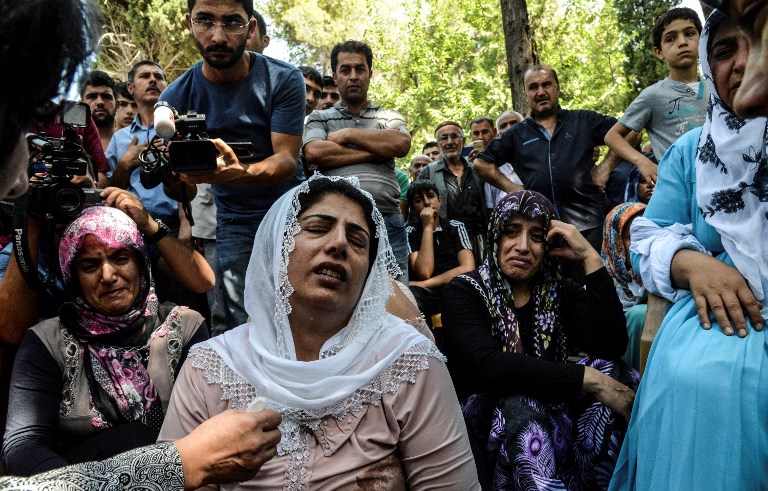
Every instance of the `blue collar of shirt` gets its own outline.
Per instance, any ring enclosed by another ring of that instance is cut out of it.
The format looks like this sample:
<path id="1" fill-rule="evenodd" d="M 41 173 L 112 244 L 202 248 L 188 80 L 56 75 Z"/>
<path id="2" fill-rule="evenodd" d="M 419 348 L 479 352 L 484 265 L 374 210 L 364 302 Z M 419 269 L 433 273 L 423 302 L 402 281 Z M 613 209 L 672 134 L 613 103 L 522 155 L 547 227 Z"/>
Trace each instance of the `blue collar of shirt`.
<path id="1" fill-rule="evenodd" d="M 141 123 L 141 119 L 139 114 L 136 114 L 130 126 L 130 131 L 132 134 L 141 131 L 146 131 L 151 130 L 154 126 L 153 124 L 149 126 L 143 126 Z"/>

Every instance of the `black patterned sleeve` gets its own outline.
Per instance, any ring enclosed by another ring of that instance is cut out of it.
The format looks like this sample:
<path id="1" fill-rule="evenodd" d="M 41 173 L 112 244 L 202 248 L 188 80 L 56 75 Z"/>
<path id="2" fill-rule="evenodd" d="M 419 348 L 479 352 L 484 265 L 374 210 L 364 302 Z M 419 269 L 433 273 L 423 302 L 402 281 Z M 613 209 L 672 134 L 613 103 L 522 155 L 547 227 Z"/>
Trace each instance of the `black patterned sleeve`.
<path id="1" fill-rule="evenodd" d="M 0 489 L 67 491 L 87 490 L 92 491 L 123 489 L 139 489 L 149 491 L 172 491 L 185 489 L 181 458 L 174 444 L 162 443 L 129 451 L 103 461 L 85 463 L 65 467 L 27 478 L 0 477 Z"/>
<path id="2" fill-rule="evenodd" d="M 483 392 L 494 392 L 502 395 L 525 394 L 556 402 L 571 400 L 580 397 L 585 366 L 574 364 L 548 361 L 517 353 L 503 352 L 491 332 L 491 317 L 481 295 L 466 281 L 455 278 L 445 288 L 442 299 L 442 319 L 449 370 L 460 400 L 472 394 Z"/>

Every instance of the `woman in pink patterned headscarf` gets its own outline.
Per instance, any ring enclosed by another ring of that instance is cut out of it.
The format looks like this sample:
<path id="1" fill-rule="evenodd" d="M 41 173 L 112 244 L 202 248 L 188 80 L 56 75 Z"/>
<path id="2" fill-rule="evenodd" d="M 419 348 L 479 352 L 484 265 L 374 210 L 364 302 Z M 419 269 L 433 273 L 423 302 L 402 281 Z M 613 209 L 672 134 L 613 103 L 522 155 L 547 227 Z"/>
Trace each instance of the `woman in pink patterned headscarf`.
<path id="1" fill-rule="evenodd" d="M 189 346 L 208 337 L 202 317 L 194 311 L 168 303 L 159 303 L 153 289 L 149 263 L 143 239 L 135 223 L 123 212 L 114 208 L 100 206 L 88 208 L 65 229 L 59 247 L 61 275 L 69 300 L 61 307 L 58 318 L 46 320 L 31 329 L 20 345 L 13 373 L 7 428 L 3 443 L 3 454 L 9 473 L 28 475 L 73 463 L 107 457 L 155 441 L 164 417 L 175 378 Z"/>

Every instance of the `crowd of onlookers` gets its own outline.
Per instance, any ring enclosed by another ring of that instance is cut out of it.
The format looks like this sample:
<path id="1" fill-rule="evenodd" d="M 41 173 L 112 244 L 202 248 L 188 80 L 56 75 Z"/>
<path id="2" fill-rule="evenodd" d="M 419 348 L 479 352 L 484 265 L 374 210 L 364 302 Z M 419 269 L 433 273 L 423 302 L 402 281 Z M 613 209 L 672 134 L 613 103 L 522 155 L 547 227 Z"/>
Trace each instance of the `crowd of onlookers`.
<path id="1" fill-rule="evenodd" d="M 28 153 L 24 131 L 55 140 L 73 134 L 57 110 L 42 110 L 91 52 L 98 17 L 88 2 L 37 0 L 34 6 L 0 6 L 0 41 L 24 54 L 24 76 L 38 76 L 36 87 L 2 74 L 0 87 L 20 95 L 0 104 L 1 197 L 12 198 L 14 220 L 24 215 L 24 230 L 0 239 L 0 331 L 4 429 L 1 458 L 7 475 L 42 476 L 43 483 L 86 483 L 100 472 L 126 486 L 176 488 L 237 481 L 244 487 L 306 488 L 585 489 L 760 489 L 768 484 L 768 396 L 764 293 L 768 283 L 768 156 L 765 26 L 756 20 L 766 7 L 756 1 L 722 1 L 705 23 L 689 8 L 673 8 L 659 18 L 653 30 L 652 52 L 669 67 L 669 76 L 642 91 L 620 118 L 559 105 L 561 84 L 555 67 L 538 63 L 525 71 L 526 116 L 512 109 L 466 122 L 436 121 L 433 141 L 414 142 L 403 114 L 368 99 L 374 54 L 363 40 L 340 41 L 330 52 L 331 76 L 262 55 L 270 40 L 264 20 L 248 0 L 190 0 L 186 23 L 202 59 L 170 84 L 160 63 L 138 60 L 121 83 L 99 70 L 82 75 L 80 96 L 91 118 L 74 132 L 86 156 L 86 171 L 65 176 L 76 188 L 96 189 L 99 203 L 66 216 L 42 212 L 25 195 L 46 187 L 55 162 L 43 151 Z M 649 303 L 670 301 L 646 365 L 639 348 Z M 191 140 L 201 140 L 184 158 L 206 160 L 208 167 L 178 170 L 173 157 Z M 30 25 L 50 41 L 20 36 L 19 25 Z M 185 121 L 202 119 L 205 129 L 182 130 Z M 80 21 L 70 28 L 56 22 L 67 15 Z M 406 170 L 396 163 L 418 147 Z M 125 469 L 144 459 L 145 474 Z"/>

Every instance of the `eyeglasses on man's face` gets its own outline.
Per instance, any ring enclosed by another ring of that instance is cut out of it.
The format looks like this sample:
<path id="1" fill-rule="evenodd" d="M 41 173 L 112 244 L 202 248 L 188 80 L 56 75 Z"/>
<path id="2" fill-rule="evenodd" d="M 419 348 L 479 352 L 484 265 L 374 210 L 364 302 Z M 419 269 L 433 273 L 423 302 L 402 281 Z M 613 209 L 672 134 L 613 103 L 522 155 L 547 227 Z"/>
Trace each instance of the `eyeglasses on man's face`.
<path id="1" fill-rule="evenodd" d="M 195 30 L 202 33 L 207 33 L 213 31 L 216 26 L 220 26 L 225 33 L 231 35 L 239 35 L 245 32 L 249 24 L 247 23 L 242 23 L 234 21 L 225 21 L 221 22 L 210 19 L 192 19 L 191 22 Z"/>

